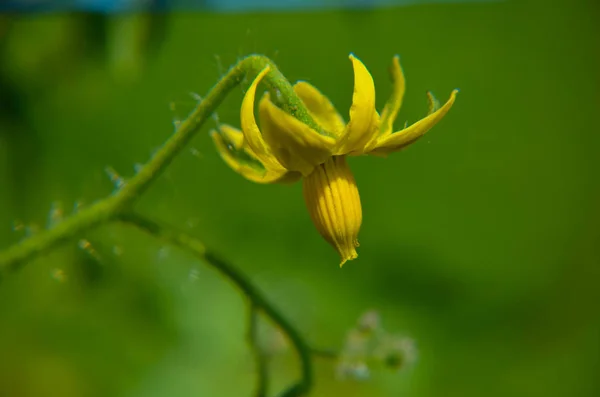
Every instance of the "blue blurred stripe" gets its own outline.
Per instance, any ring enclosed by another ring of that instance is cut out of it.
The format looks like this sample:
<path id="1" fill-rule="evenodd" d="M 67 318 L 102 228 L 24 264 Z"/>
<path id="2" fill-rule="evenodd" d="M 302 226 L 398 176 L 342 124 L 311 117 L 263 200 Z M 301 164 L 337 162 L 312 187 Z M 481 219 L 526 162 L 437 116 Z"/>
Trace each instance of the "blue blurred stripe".
<path id="1" fill-rule="evenodd" d="M 374 8 L 425 4 L 495 2 L 503 0 L 0 0 L 0 11 L 34 12 L 53 11 L 91 11 L 109 13 L 131 11 L 157 11 L 186 10 L 195 11 L 207 10 L 219 12 L 272 11 L 294 11 L 336 9 L 370 9 Z"/>

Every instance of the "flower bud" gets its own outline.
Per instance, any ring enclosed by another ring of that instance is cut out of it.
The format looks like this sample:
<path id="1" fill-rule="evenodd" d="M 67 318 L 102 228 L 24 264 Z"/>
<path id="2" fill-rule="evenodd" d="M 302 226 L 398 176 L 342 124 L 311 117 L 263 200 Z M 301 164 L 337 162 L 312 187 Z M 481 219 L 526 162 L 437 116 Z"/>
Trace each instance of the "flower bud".
<path id="1" fill-rule="evenodd" d="M 353 174 L 347 164 L 345 156 L 333 156 L 324 163 L 316 167 L 310 175 L 304 178 L 303 187 L 304 198 L 311 218 L 317 229 L 324 239 L 332 245 L 338 252 L 341 258 L 340 268 L 346 261 L 354 259 L 358 256 L 356 250 L 359 244 L 357 238 L 362 220 L 362 212 L 358 190 Z"/>

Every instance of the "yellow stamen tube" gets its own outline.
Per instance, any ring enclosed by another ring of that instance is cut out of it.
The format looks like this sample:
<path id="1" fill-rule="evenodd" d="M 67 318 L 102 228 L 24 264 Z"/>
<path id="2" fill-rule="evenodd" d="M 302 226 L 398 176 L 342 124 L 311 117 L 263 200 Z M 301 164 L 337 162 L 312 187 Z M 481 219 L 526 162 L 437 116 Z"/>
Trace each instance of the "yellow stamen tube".
<path id="1" fill-rule="evenodd" d="M 312 173 L 303 179 L 303 193 L 308 210 L 312 220 L 320 234 L 337 250 L 341 258 L 340 268 L 346 261 L 354 259 L 358 256 L 356 249 L 359 245 L 357 239 L 362 220 L 362 212 L 358 190 L 354 177 L 347 163 L 345 156 L 333 156 L 324 163 L 316 167 Z"/>

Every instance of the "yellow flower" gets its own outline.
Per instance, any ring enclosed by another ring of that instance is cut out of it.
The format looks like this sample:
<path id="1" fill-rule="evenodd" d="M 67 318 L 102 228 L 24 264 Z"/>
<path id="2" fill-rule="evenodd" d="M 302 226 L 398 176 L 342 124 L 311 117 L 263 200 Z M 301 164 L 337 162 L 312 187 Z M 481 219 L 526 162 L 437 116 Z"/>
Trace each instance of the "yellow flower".
<path id="1" fill-rule="evenodd" d="M 361 61 L 351 53 L 350 57 L 354 71 L 354 91 L 347 125 L 327 98 L 309 83 L 301 81 L 294 85 L 294 90 L 307 109 L 309 114 L 323 131 L 317 131 L 285 112 L 274 104 L 267 93 L 260 99 L 258 110 L 260 129 L 257 124 L 254 111 L 256 90 L 259 83 L 269 71 L 269 66 L 262 70 L 255 79 L 244 96 L 241 108 L 241 131 L 228 125 L 219 125 L 219 131 L 212 131 L 211 135 L 220 154 L 230 167 L 251 181 L 262 183 L 290 183 L 303 178 L 303 189 L 305 201 L 311 218 L 319 232 L 340 254 L 341 266 L 347 261 L 357 257 L 358 235 L 362 219 L 360 200 L 356 183 L 346 161 L 346 156 L 369 154 L 383 156 L 401 149 L 414 142 L 440 121 L 452 106 L 458 91 L 454 90 L 445 104 L 441 107 L 432 95 L 428 92 L 429 108 L 428 115 L 419 121 L 397 132 L 393 132 L 393 124 L 401 106 L 405 88 L 405 81 L 398 57 L 394 57 L 391 68 L 393 91 L 380 116 L 375 108 L 375 89 L 372 77 Z"/>

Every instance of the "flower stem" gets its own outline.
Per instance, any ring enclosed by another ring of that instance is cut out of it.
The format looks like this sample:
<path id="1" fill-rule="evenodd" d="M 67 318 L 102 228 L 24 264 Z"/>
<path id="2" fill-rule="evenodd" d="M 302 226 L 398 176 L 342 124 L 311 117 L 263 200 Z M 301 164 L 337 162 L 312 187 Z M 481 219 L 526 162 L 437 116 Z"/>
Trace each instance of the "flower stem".
<path id="1" fill-rule="evenodd" d="M 264 80 L 268 88 L 272 93 L 272 98 L 282 109 L 308 125 L 315 126 L 306 109 L 294 91 L 291 85 L 269 58 L 259 55 L 250 55 L 238 62 L 226 74 L 211 90 L 186 119 L 182 121 L 174 133 L 146 164 L 115 193 L 82 210 L 50 229 L 14 245 L 0 252 L 0 277 L 18 269 L 22 264 L 79 234 L 112 220 L 121 212 L 128 210 L 140 197 L 181 151 L 234 87 L 241 83 L 246 75 L 255 75 L 269 64 L 270 70 Z"/>

